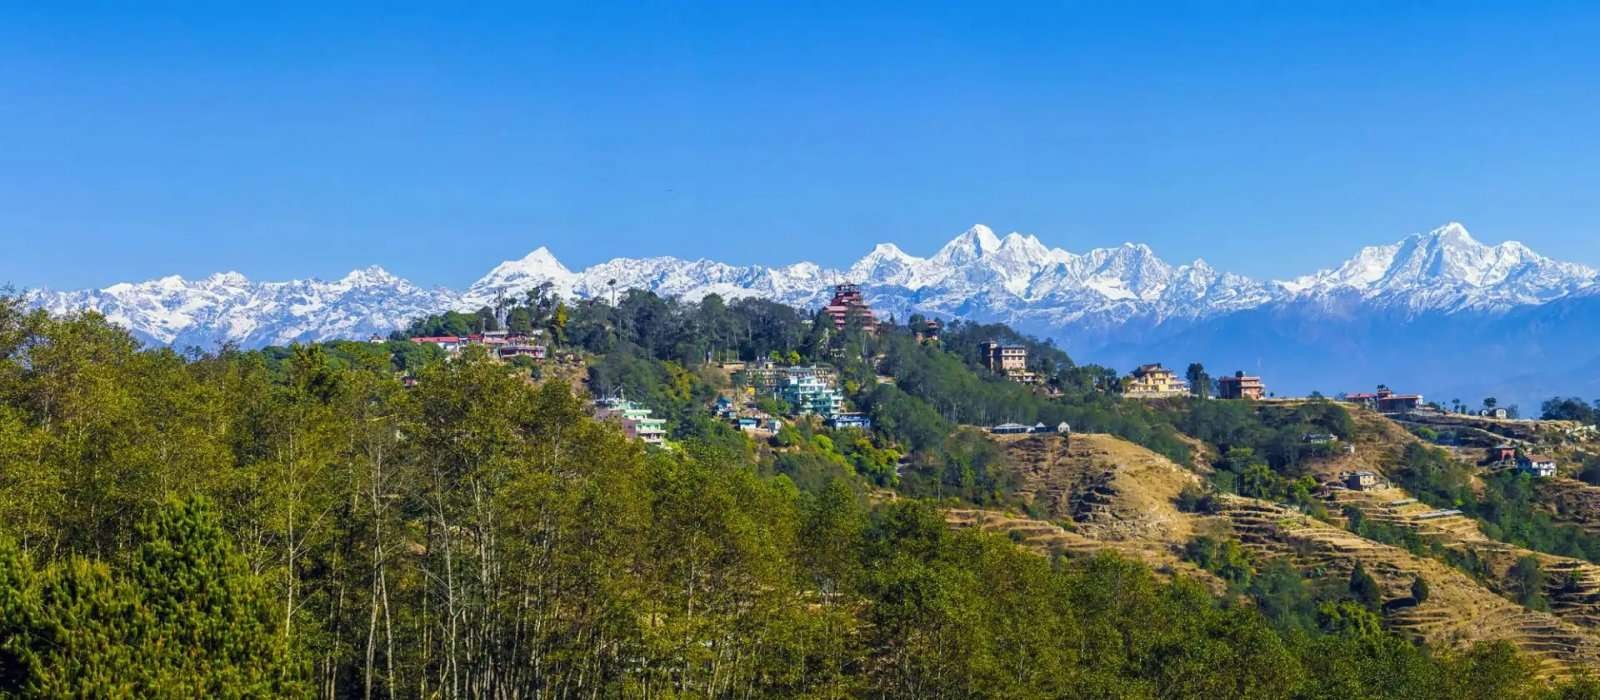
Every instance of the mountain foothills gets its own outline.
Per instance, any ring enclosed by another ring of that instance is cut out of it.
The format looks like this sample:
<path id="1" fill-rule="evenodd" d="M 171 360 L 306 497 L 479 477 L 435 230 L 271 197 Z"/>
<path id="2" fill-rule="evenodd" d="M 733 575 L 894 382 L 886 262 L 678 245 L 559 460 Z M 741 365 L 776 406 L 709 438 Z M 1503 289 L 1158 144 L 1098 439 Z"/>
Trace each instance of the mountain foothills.
<path id="1" fill-rule="evenodd" d="M 812 312 L 760 299 L 686 301 L 636 289 L 567 305 L 543 291 L 503 308 L 515 335 L 348 341 L 189 353 L 143 343 L 99 314 L 56 315 L 0 295 L 0 694 L 7 697 L 636 698 L 1396 698 L 1574 700 L 1600 697 L 1600 537 L 1591 514 L 1553 515 L 1548 506 L 1600 484 L 1600 450 L 1587 401 L 1553 401 L 1540 433 L 1518 432 L 1518 458 L 1534 446 L 1560 450 L 1559 476 L 1477 464 L 1476 433 L 1441 440 L 1442 426 L 1406 428 L 1353 402 L 1139 397 L 1117 371 L 1075 362 L 1058 348 L 998 324 L 874 319 L 863 306 Z M 449 312 L 412 321 L 416 332 L 493 317 Z M 1000 245 L 976 235 L 944 258 L 990 258 Z M 498 353 L 518 346 L 509 337 L 540 337 L 545 353 Z M 374 272 L 341 285 L 396 284 Z M 933 268 L 907 264 L 907 281 Z"/>
<path id="2" fill-rule="evenodd" d="M 1123 368 L 1154 360 L 1176 364 L 1202 358 L 1215 367 L 1242 368 L 1267 376 L 1276 390 L 1296 394 L 1364 389 L 1381 382 L 1399 382 L 1439 397 L 1479 397 L 1494 390 L 1506 401 L 1528 404 L 1563 388 L 1596 389 L 1582 368 L 1600 361 L 1589 330 L 1600 326 L 1600 286 L 1594 269 L 1541 256 L 1518 242 L 1484 245 L 1455 223 L 1387 245 L 1363 248 L 1341 266 L 1292 279 L 1263 282 L 1215 269 L 1202 260 L 1174 266 L 1139 244 L 1074 253 L 1044 245 L 1037 237 L 1014 233 L 1001 237 L 982 224 L 965 231 L 929 257 L 912 256 L 892 244 L 881 244 L 847 269 L 835 270 L 804 262 L 780 267 L 744 266 L 669 257 L 614 259 L 580 271 L 568 270 L 543 246 L 524 258 L 499 264 L 465 290 L 422 289 L 375 266 L 334 281 L 252 282 L 233 272 L 192 280 L 175 277 L 82 291 L 35 290 L 28 295 L 32 303 L 55 312 L 96 309 L 146 343 L 209 348 L 225 342 L 247 347 L 388 334 L 415 316 L 449 309 L 471 310 L 521 296 L 543 284 L 567 298 L 592 298 L 632 288 L 693 300 L 715 293 L 725 299 L 753 297 L 811 309 L 822 304 L 832 283 L 858 282 L 880 315 L 922 315 L 1006 324 L 1056 341 L 1081 358 Z"/>

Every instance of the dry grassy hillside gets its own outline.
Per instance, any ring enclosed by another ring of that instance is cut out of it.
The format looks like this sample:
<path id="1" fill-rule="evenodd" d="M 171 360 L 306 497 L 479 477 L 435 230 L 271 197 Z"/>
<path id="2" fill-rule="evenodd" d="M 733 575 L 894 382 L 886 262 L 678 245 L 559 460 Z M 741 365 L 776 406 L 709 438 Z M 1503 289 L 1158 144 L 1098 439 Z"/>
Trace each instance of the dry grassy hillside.
<path id="1" fill-rule="evenodd" d="M 1178 571 L 1205 580 L 1219 590 L 1224 586 L 1210 574 L 1178 558 L 1182 548 L 1193 536 L 1193 518 L 1177 509 L 1173 502 L 1184 487 L 1199 485 L 1198 477 L 1154 452 L 1110 435 L 1078 434 L 1069 439 L 1052 435 L 996 436 L 995 440 L 1006 448 L 1011 464 L 1018 470 L 1022 483 L 1019 494 L 1043 519 L 979 509 L 952 509 L 946 515 L 952 524 L 1008 533 L 1022 545 L 1044 552 L 1079 557 L 1108 549 L 1145 563 L 1160 573 Z"/>
<path id="2" fill-rule="evenodd" d="M 1423 605 L 1391 607 L 1385 611 L 1385 624 L 1441 648 L 1459 647 L 1483 640 L 1505 639 L 1539 659 L 1548 674 L 1563 675 L 1600 667 L 1600 636 L 1594 628 L 1581 626 L 1557 614 L 1532 611 L 1505 598 L 1469 576 L 1444 563 L 1354 535 L 1341 527 L 1305 516 L 1282 506 L 1252 499 L 1228 497 L 1218 517 L 1259 557 L 1287 557 L 1301 571 L 1345 581 L 1358 560 L 1376 578 L 1390 603 L 1409 599 L 1409 584 L 1419 575 L 1429 582 L 1432 594 Z"/>
<path id="3" fill-rule="evenodd" d="M 1575 524 L 1591 532 L 1600 533 L 1600 486 L 1595 486 L 1572 478 L 1559 477 L 1542 481 L 1537 488 L 1538 494 L 1543 501 L 1548 504 L 1558 519 Z"/>
<path id="4" fill-rule="evenodd" d="M 1192 536 L 1187 517 L 1172 505 L 1182 488 L 1200 484 L 1196 475 L 1152 451 L 1110 435 L 1081 434 L 1068 438 L 1051 435 L 1001 436 L 994 438 L 1005 447 L 1010 461 L 1021 477 L 1020 496 L 1034 505 L 1033 511 L 1047 513 L 1051 518 L 1072 520 L 1078 530 L 1101 539 L 1139 539 L 1183 542 Z"/>
<path id="5" fill-rule="evenodd" d="M 1008 533 L 1021 544 L 1042 552 L 1081 556 L 1109 550 L 1147 563 L 1158 571 L 1196 576 L 1220 591 L 1223 582 L 1179 558 L 1184 545 L 1198 533 L 1236 537 L 1261 561 L 1284 557 L 1307 575 L 1339 586 L 1359 560 L 1384 589 L 1386 624 L 1440 648 L 1458 648 L 1480 640 L 1505 639 L 1536 657 L 1550 676 L 1562 676 L 1600 665 L 1600 569 L 1581 561 L 1539 555 L 1548 572 L 1572 573 L 1582 589 L 1564 597 L 1553 596 L 1555 614 L 1529 610 L 1499 594 L 1496 582 L 1482 583 L 1443 562 L 1357 536 L 1335 523 L 1323 522 L 1278 504 L 1232 496 L 1220 498 L 1221 508 L 1214 516 L 1181 512 L 1173 502 L 1181 490 L 1200 481 L 1195 474 L 1150 451 L 1111 435 L 1079 434 L 1069 442 L 1057 436 L 999 436 L 1022 480 L 1021 494 L 1040 518 L 976 509 L 951 509 L 946 519 L 954 525 Z M 1418 528 L 1461 547 L 1474 547 L 1501 567 L 1526 552 L 1487 540 L 1469 519 L 1429 518 L 1400 490 L 1388 489 L 1363 500 L 1349 495 L 1333 496 L 1335 513 L 1347 502 L 1373 517 Z M 1387 472 L 1411 435 L 1386 421 L 1358 419 L 1357 453 L 1332 459 L 1315 468 L 1324 475 L 1357 468 Z M 1408 605 L 1410 582 L 1419 575 L 1429 582 L 1433 595 L 1421 605 Z"/>

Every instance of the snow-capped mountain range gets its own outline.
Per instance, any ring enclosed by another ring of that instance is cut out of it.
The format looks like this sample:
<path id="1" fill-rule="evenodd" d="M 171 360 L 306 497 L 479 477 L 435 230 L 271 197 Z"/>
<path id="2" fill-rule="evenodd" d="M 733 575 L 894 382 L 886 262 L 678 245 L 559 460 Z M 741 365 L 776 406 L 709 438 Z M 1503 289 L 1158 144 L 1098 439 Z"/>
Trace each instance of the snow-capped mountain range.
<path id="1" fill-rule="evenodd" d="M 542 246 L 522 259 L 503 262 L 463 291 L 421 288 L 376 266 L 356 271 L 337 281 L 251 282 L 238 273 L 222 273 L 198 280 L 170 277 L 91 290 L 28 292 L 33 303 L 55 312 L 95 309 L 149 343 L 209 347 L 226 341 L 247 347 L 384 334 L 419 316 L 448 309 L 472 310 L 502 297 L 516 298 L 545 282 L 568 298 L 588 298 L 635 287 L 691 300 L 713 293 L 728 297 L 758 297 L 807 308 L 819 305 L 837 281 L 859 282 L 879 313 L 917 313 L 1009 323 L 1042 336 L 1112 341 L 1123 328 L 1140 337 L 1154 329 L 1183 327 L 1240 311 L 1290 305 L 1305 312 L 1338 316 L 1373 310 L 1408 314 L 1479 312 L 1502 313 L 1519 306 L 1541 304 L 1598 287 L 1595 269 L 1546 258 L 1513 241 L 1492 246 L 1476 242 L 1461 224 L 1452 223 L 1389 245 L 1364 248 L 1341 266 L 1285 281 L 1261 282 L 1213 268 L 1202 260 L 1175 266 L 1159 258 L 1147 245 L 1131 244 L 1076 253 L 1046 246 L 1037 237 L 1015 233 L 1000 237 L 984 225 L 972 226 L 927 258 L 911 255 L 892 244 L 880 244 L 846 270 L 827 269 L 807 261 L 780 267 L 744 266 L 669 257 L 619 258 L 574 272 Z"/>
<path id="2" fill-rule="evenodd" d="M 234 272 L 193 280 L 171 277 L 92 290 L 26 292 L 32 303 L 58 313 L 95 309 L 149 344 L 213 348 L 224 342 L 249 347 L 386 334 L 418 317 L 446 310 L 473 310 L 546 284 L 567 298 L 596 298 L 633 288 L 694 300 L 715 293 L 725 298 L 758 297 L 802 307 L 819 307 L 837 282 L 858 282 L 879 315 L 926 315 L 1010 324 L 1019 330 L 1058 341 L 1077 360 L 1124 368 L 1158 360 L 1177 366 L 1201 360 L 1216 374 L 1241 369 L 1264 375 L 1270 388 L 1285 393 L 1368 389 L 1380 382 L 1452 398 L 1495 395 L 1505 404 L 1538 402 L 1553 393 L 1600 391 L 1591 369 L 1600 365 L 1600 276 L 1590 267 L 1543 257 L 1519 243 L 1480 244 L 1460 224 L 1452 223 L 1387 245 L 1366 247 L 1337 267 L 1286 280 L 1263 282 L 1213 268 L 1202 260 L 1172 266 L 1145 245 L 1131 244 L 1076 253 L 1046 245 L 1034 236 L 1014 233 L 1002 237 L 980 224 L 961 233 L 927 258 L 912 255 L 889 243 L 880 244 L 846 269 L 829 269 L 807 262 L 767 268 L 669 257 L 618 258 L 574 272 L 542 246 L 523 258 L 501 263 L 464 290 L 424 289 L 374 266 L 332 281 L 253 282 Z"/>

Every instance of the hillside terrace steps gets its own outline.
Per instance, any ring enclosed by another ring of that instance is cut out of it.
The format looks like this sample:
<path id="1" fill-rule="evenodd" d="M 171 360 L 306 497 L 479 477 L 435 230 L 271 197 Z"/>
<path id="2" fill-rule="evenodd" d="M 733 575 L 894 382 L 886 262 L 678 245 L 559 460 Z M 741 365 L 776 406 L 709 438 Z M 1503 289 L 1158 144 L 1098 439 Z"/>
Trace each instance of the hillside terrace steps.
<path id="1" fill-rule="evenodd" d="M 1436 515 L 1442 511 L 1409 498 L 1389 499 L 1390 493 L 1333 490 L 1329 499 L 1341 507 L 1352 504 L 1371 520 L 1409 529 L 1459 552 L 1470 552 L 1483 560 L 1497 562 L 1493 566 L 1502 579 L 1490 585 L 1503 597 L 1511 597 L 1504 579 L 1515 559 L 1529 555 L 1535 556 L 1546 573 L 1546 595 L 1552 611 L 1560 618 L 1579 627 L 1600 631 L 1600 566 L 1573 559 L 1531 552 L 1515 545 L 1488 539 L 1473 519 L 1463 514 Z"/>
<path id="2" fill-rule="evenodd" d="M 1442 595 L 1460 599 L 1448 607 L 1434 601 L 1419 607 L 1405 607 L 1385 614 L 1389 625 L 1447 645 L 1500 636 L 1535 655 L 1550 675 L 1563 676 L 1578 668 L 1600 668 L 1593 663 L 1595 645 L 1600 643 L 1600 612 L 1594 608 L 1600 597 L 1600 566 L 1561 557 L 1538 555 L 1547 576 L 1546 591 L 1554 614 L 1528 610 L 1506 597 L 1504 575 L 1517 558 L 1529 554 L 1527 550 L 1487 538 L 1474 518 L 1423 503 L 1393 484 L 1363 491 L 1347 489 L 1337 482 L 1345 471 L 1364 469 L 1388 475 L 1398 461 L 1401 447 L 1419 440 L 1388 419 L 1355 409 L 1357 454 L 1313 463 L 1310 470 L 1328 485 L 1321 494 L 1329 510 L 1329 521 L 1348 526 L 1342 513 L 1345 506 L 1355 506 L 1368 521 L 1404 528 L 1457 552 L 1469 552 L 1489 562 L 1496 575 L 1487 587 L 1441 561 L 1429 559 L 1415 563 L 1423 569 L 1440 569 L 1441 583 L 1425 573 L 1439 598 L 1441 588 L 1454 591 Z M 1538 488 L 1562 491 L 1570 501 L 1567 519 L 1583 524 L 1584 516 L 1600 532 L 1600 488 L 1560 477 L 1541 481 Z M 1389 550 L 1407 554 L 1401 549 L 1378 545 L 1379 549 L 1345 548 L 1346 555 L 1369 557 Z M 1388 594 L 1389 586 L 1371 561 L 1366 565 Z M 1340 551 L 1331 536 L 1319 545 L 1329 552 Z M 1315 563 L 1316 556 L 1299 556 L 1297 565 Z M 1573 572 L 1574 587 L 1566 588 L 1566 573 Z M 1289 537 L 1303 540 L 1307 533 L 1294 532 Z M 1261 540 L 1270 547 L 1270 537 Z"/>
<path id="3" fill-rule="evenodd" d="M 1047 512 L 1053 523 L 1006 514 L 949 512 L 950 523 L 1010 535 L 1022 545 L 1040 553 L 1079 557 L 1107 550 L 1145 562 L 1158 571 L 1183 571 L 1225 590 L 1219 579 L 1181 560 L 1182 549 L 1197 532 L 1230 533 L 1258 562 L 1285 557 L 1293 566 L 1332 585 L 1347 578 L 1358 560 L 1373 575 L 1388 602 L 1408 599 L 1411 581 L 1419 574 L 1429 581 L 1435 594 L 1421 606 L 1401 606 L 1385 611 L 1386 626 L 1444 648 L 1462 647 L 1481 640 L 1503 638 L 1534 655 L 1548 676 L 1563 676 L 1579 668 L 1600 668 L 1600 629 L 1585 627 L 1587 614 L 1569 621 L 1555 615 L 1527 610 L 1439 560 L 1415 556 L 1403 549 L 1368 540 L 1288 506 L 1230 495 L 1220 495 L 1215 516 L 1177 512 L 1174 504 L 1179 491 L 1200 479 L 1193 473 L 1153 453 L 1110 436 L 1073 434 L 1071 444 L 1056 436 L 1002 436 L 995 441 L 1006 449 L 1035 512 Z M 1472 519 L 1454 514 L 1419 520 L 1415 517 L 1438 509 L 1416 502 L 1403 489 L 1389 488 L 1362 492 L 1328 493 L 1330 520 L 1337 521 L 1345 503 L 1360 508 L 1365 517 L 1435 534 L 1446 546 L 1500 551 L 1498 544 L 1486 540 Z M 1361 456 L 1371 460 L 1380 451 L 1363 449 Z"/>
<path id="4" fill-rule="evenodd" d="M 1452 509 L 1442 509 L 1420 502 L 1398 486 L 1362 491 L 1335 488 L 1329 489 L 1326 498 L 1329 502 L 1330 508 L 1342 512 L 1346 506 L 1357 507 L 1368 520 L 1412 529 L 1422 535 L 1448 539 L 1487 540 L 1472 518 Z"/>
<path id="5" fill-rule="evenodd" d="M 953 527 L 976 528 L 986 532 L 1008 535 L 1021 545 L 1042 554 L 1058 554 L 1075 558 L 1092 556 L 1102 551 L 1112 551 L 1146 563 L 1159 570 L 1171 568 L 1177 561 L 1174 553 L 1163 547 L 1146 547 L 1125 543 L 1100 541 L 1066 529 L 1056 524 L 998 512 L 980 509 L 953 508 L 945 510 L 945 522 Z"/>
<path id="6" fill-rule="evenodd" d="M 1579 480 L 1563 476 L 1558 476 L 1553 478 L 1541 480 L 1536 487 L 1537 492 L 1542 500 L 1550 506 L 1556 518 L 1562 521 L 1571 523 L 1593 534 L 1600 533 L 1600 486 L 1592 485 Z"/>
<path id="7" fill-rule="evenodd" d="M 1080 433 L 1069 436 L 1046 434 L 991 436 L 1005 451 L 1020 480 L 1018 494 L 1032 503 L 1031 512 L 1048 514 L 1049 518 L 1072 521 L 1078 531 L 1103 540 L 1129 539 L 1171 542 L 1186 541 L 1189 535 L 1188 519 L 1174 505 L 1177 494 L 1185 487 L 1197 483 L 1197 477 L 1151 451 L 1107 434 Z"/>
<path id="8" fill-rule="evenodd" d="M 1513 561 L 1523 556 L 1536 556 L 1546 574 L 1546 596 L 1554 613 L 1577 626 L 1600 630 L 1600 566 L 1579 560 L 1533 552 L 1517 546 L 1487 538 L 1472 518 L 1460 513 L 1436 515 L 1449 509 L 1437 509 L 1411 499 L 1389 500 L 1389 494 L 1376 491 L 1366 492 L 1335 492 L 1330 495 L 1337 504 L 1356 506 L 1369 519 L 1408 529 L 1435 540 L 1456 551 L 1471 552 L 1484 560 L 1496 561 L 1495 570 L 1506 576 Z M 1504 589 L 1507 584 L 1499 582 L 1495 587 Z M 1501 595 L 1510 595 L 1506 590 L 1500 590 Z"/>
<path id="9" fill-rule="evenodd" d="M 1228 588 L 1228 584 L 1214 575 L 1180 558 L 1180 548 L 1169 543 L 1133 540 L 1098 540 L 1080 533 L 1067 530 L 1055 524 L 995 511 L 965 508 L 952 508 L 945 511 L 946 523 L 953 527 L 977 528 L 989 533 L 1006 535 L 1023 548 L 1045 556 L 1061 556 L 1071 559 L 1089 558 L 1104 552 L 1109 552 L 1130 560 L 1141 562 L 1159 575 L 1169 576 L 1179 574 L 1200 583 L 1217 595 L 1223 594 Z"/>
<path id="10" fill-rule="evenodd" d="M 1359 560 L 1378 583 L 1386 601 L 1408 599 L 1410 582 L 1419 574 L 1429 581 L 1434 593 L 1423 605 L 1403 606 L 1385 612 L 1386 625 L 1402 633 L 1447 646 L 1467 645 L 1476 640 L 1503 638 L 1538 658 L 1546 675 L 1563 678 L 1579 669 L 1600 667 L 1600 633 L 1564 616 L 1532 611 L 1501 597 L 1461 572 L 1435 560 L 1410 554 L 1406 550 L 1362 538 L 1341 528 L 1301 514 L 1286 506 L 1234 496 L 1221 497 L 1218 517 L 1231 528 L 1235 536 L 1258 560 L 1282 556 L 1298 569 L 1336 579 L 1346 579 Z"/>

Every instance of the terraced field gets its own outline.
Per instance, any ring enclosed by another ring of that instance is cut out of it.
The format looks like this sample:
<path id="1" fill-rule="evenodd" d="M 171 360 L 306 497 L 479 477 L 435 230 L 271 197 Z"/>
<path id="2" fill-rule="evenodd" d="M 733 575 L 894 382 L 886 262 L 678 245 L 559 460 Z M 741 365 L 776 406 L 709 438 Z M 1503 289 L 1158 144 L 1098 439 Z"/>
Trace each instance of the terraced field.
<path id="1" fill-rule="evenodd" d="M 1284 558 L 1310 576 L 1340 586 L 1358 561 L 1380 583 L 1386 601 L 1385 624 L 1441 648 L 1459 648 L 1480 640 L 1505 639 L 1538 659 L 1547 675 L 1558 677 L 1600 667 L 1600 566 L 1564 558 L 1537 554 L 1546 573 L 1553 613 L 1532 611 L 1506 598 L 1498 577 L 1482 583 L 1441 561 L 1357 536 L 1335 523 L 1321 521 L 1276 503 L 1225 495 L 1215 516 L 1183 513 L 1173 503 L 1180 490 L 1199 481 L 1197 475 L 1141 447 L 1108 435 L 1074 435 L 1070 444 L 1054 436 L 998 437 L 1022 477 L 1023 493 L 1048 520 L 979 509 L 947 510 L 948 523 L 1008 534 L 1020 544 L 1040 552 L 1077 558 L 1108 550 L 1146 563 L 1157 571 L 1195 576 L 1220 590 L 1223 582 L 1179 558 L 1183 545 L 1198 533 L 1232 535 L 1261 560 Z M 1366 517 L 1416 531 L 1452 547 L 1470 548 L 1502 575 L 1526 551 L 1487 539 L 1471 519 L 1420 504 L 1399 488 L 1360 492 L 1330 489 L 1330 511 L 1337 513 L 1347 504 L 1359 508 Z M 1374 455 L 1397 454 L 1402 438 L 1380 426 L 1370 426 L 1364 454 L 1342 456 L 1340 463 L 1382 461 Z M 1410 603 L 1409 584 L 1419 575 L 1429 582 L 1432 595 L 1421 606 Z"/>
<path id="2" fill-rule="evenodd" d="M 1551 676 L 1565 676 L 1584 669 L 1600 668 L 1600 635 L 1596 628 L 1580 624 L 1558 607 L 1555 614 L 1528 610 L 1445 563 L 1358 536 L 1342 528 L 1303 515 L 1279 505 L 1251 499 L 1225 497 L 1221 514 L 1241 542 L 1260 558 L 1286 557 L 1300 570 L 1346 581 L 1357 560 L 1380 583 L 1386 601 L 1398 603 L 1410 600 L 1409 585 L 1418 574 L 1430 583 L 1431 594 L 1423 605 L 1392 605 L 1386 612 L 1387 625 L 1437 646 L 1458 647 L 1482 640 L 1505 639 L 1537 658 Z"/>
<path id="3" fill-rule="evenodd" d="M 1126 558 L 1142 562 L 1158 573 L 1167 574 L 1180 573 L 1200 580 L 1218 592 L 1226 589 L 1226 584 L 1208 572 L 1180 559 L 1181 544 L 1153 540 L 1127 539 L 1101 540 L 1067 529 L 1058 524 L 1002 512 L 979 509 L 950 509 L 945 511 L 945 521 L 953 527 L 974 527 L 990 532 L 1006 534 L 1021 546 L 1045 555 L 1057 555 L 1075 558 L 1092 556 L 1101 552 L 1110 551 Z"/>
<path id="4" fill-rule="evenodd" d="M 1594 533 L 1600 533 L 1600 486 L 1594 486 L 1573 478 L 1558 477 L 1542 481 L 1538 487 L 1539 496 L 1548 504 L 1557 518 L 1576 525 Z"/>
<path id="5" fill-rule="evenodd" d="M 1079 434 L 1069 439 L 1056 435 L 1003 436 L 995 439 L 1006 448 L 1010 460 L 1022 478 L 1021 495 L 1054 519 L 1070 519 L 1078 530 L 1101 540 L 1132 539 L 1183 543 L 1193 535 L 1189 518 L 1177 510 L 1173 503 L 1184 487 L 1198 485 L 1198 476 L 1155 453 L 1111 435 Z"/>

